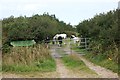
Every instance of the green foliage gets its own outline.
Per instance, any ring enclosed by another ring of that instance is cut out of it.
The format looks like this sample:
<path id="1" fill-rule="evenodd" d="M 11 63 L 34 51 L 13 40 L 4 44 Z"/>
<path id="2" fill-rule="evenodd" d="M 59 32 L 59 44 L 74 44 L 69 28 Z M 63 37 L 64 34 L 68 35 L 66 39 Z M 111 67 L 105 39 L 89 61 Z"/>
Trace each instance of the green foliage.
<path id="1" fill-rule="evenodd" d="M 91 37 L 95 39 L 100 38 L 104 39 L 104 38 L 108 39 L 107 38 L 113 39 L 111 38 L 116 38 L 118 34 L 116 33 L 118 33 L 118 29 L 117 20 L 118 20 L 117 15 L 118 13 L 117 12 L 119 11 L 115 10 L 117 11 L 111 11 L 106 14 L 103 13 L 103 14 L 96 15 L 95 17 L 88 20 L 86 20 L 82 22 L 75 27 L 77 27 L 77 31 L 84 37 Z"/>
<path id="2" fill-rule="evenodd" d="M 3 32 L 3 45 L 6 41 L 7 42 L 18 40 L 30 40 L 34 39 L 37 42 L 44 40 L 48 35 L 51 39 L 56 33 L 62 33 L 66 31 L 74 31 L 74 28 L 69 24 L 64 23 L 63 21 L 59 21 L 55 16 L 56 15 L 50 15 L 47 13 L 48 14 L 38 15 L 39 14 L 34 15 L 31 17 L 22 16 L 15 18 L 13 17 L 15 16 L 8 17 L 10 18 L 5 18 L 2 20 Z"/>
<path id="3" fill-rule="evenodd" d="M 118 24 L 118 13 L 119 15 L 118 11 L 120 10 L 112 10 L 114 11 L 110 11 L 105 14 L 106 13 L 104 13 L 97 15 L 96 15 L 92 18 L 88 20 L 85 20 L 76 26 L 77 28 L 77 30 L 82 37 L 90 37 L 92 42 L 90 44 L 90 48 L 92 48 L 93 53 L 97 54 L 102 53 L 106 53 L 107 56 L 110 56 L 116 63 L 118 60 L 118 50 L 120 43 L 120 36 L 119 38 L 120 31 L 117 29 L 119 29 Z"/>
<path id="4" fill-rule="evenodd" d="M 71 35 L 73 35 L 77 36 L 77 32 L 73 31 L 65 31 L 65 32 L 67 35 L 67 37 L 71 37 Z"/>
<path id="5" fill-rule="evenodd" d="M 119 51 L 117 50 L 119 50 L 120 40 L 119 34 L 120 34 L 119 28 L 119 24 L 118 24 L 120 20 L 119 19 L 119 10 L 112 10 L 114 11 L 110 11 L 105 14 L 106 13 L 104 13 L 97 15 L 96 15 L 92 18 L 88 20 L 86 20 L 82 22 L 76 26 L 77 28 L 77 30 L 82 37 L 90 37 L 91 39 L 90 45 L 89 45 L 92 50 L 91 54 L 87 53 L 84 55 L 94 63 L 102 66 L 112 70 L 112 71 L 117 72 L 118 70 L 118 64 L 117 66 L 118 60 L 118 55 Z"/>
<path id="6" fill-rule="evenodd" d="M 2 47 L 2 53 L 9 53 L 11 49 L 11 46 L 7 45 L 9 44 L 4 44 Z"/>

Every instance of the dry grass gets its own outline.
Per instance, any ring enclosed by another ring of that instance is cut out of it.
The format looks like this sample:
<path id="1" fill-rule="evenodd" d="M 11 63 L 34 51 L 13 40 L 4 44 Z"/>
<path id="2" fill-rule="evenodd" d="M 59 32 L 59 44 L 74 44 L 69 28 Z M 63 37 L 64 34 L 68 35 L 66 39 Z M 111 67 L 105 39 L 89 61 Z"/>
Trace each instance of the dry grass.
<path id="1" fill-rule="evenodd" d="M 3 56 L 3 72 L 4 70 L 7 71 L 14 71 L 14 70 L 16 71 L 16 69 L 13 69 L 13 68 L 17 67 L 17 69 L 20 69 L 25 68 L 23 69 L 31 68 L 27 70 L 21 70 L 23 71 L 38 70 L 39 67 L 40 69 L 42 65 L 42 69 L 44 67 L 48 68 L 45 66 L 49 66 L 49 62 L 50 64 L 51 62 L 54 69 L 54 61 L 51 57 L 50 53 L 49 53 L 48 49 L 47 49 L 44 47 L 40 45 L 34 45 L 36 46 L 28 47 L 14 47 L 12 48 L 10 53 L 5 54 L 5 53 L 1 56 Z M 11 68 L 12 66 L 12 70 L 9 69 L 11 69 L 10 66 Z M 17 70 L 18 71 L 20 70 Z"/>

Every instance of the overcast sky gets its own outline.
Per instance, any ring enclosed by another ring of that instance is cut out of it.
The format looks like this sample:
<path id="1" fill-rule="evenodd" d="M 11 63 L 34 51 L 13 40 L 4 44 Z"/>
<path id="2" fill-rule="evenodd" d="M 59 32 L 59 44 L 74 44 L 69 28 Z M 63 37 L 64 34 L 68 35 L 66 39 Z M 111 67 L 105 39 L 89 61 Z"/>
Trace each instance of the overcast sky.
<path id="1" fill-rule="evenodd" d="M 58 19 L 63 21 L 67 23 L 67 24 L 70 23 L 73 25 L 77 25 L 80 22 L 86 19 L 92 18 L 94 15 L 105 12 L 105 13 L 111 10 L 117 9 L 118 5 L 118 1 L 120 0 L 0 0 L 0 19 L 2 19 L 8 17 L 12 15 L 16 17 L 21 16 L 22 14 L 22 16 L 26 15 L 27 16 L 31 16 L 35 14 L 43 14 L 44 12 L 48 12 L 50 14 L 55 14 Z"/>

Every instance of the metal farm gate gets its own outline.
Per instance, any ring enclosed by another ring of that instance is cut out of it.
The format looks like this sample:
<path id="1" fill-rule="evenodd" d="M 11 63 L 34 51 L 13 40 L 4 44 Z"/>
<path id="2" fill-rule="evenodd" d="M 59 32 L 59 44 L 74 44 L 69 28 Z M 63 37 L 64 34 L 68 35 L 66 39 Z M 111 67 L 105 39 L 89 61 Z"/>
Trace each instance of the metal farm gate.
<path id="1" fill-rule="evenodd" d="M 86 49 L 88 49 L 86 50 L 90 49 L 89 45 L 91 40 L 90 38 L 80 38 L 80 43 L 79 48 Z"/>
<path id="2" fill-rule="evenodd" d="M 62 45 L 68 44 L 70 48 L 71 48 L 74 43 L 78 48 L 82 49 L 86 49 L 89 50 L 90 49 L 89 45 L 91 40 L 91 38 L 79 38 L 79 41 L 78 42 L 74 42 L 74 40 L 69 38 L 61 40 L 63 41 Z M 59 40 L 49 40 L 52 46 L 53 45 L 59 45 Z M 45 43 L 47 43 L 46 41 Z"/>

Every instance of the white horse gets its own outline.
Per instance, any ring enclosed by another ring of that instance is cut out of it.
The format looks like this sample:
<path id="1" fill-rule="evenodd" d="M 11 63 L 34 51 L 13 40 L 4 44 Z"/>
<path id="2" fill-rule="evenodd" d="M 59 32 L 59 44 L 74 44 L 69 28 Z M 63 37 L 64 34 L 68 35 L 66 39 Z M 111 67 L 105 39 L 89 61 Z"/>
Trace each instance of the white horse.
<path id="1" fill-rule="evenodd" d="M 60 35 L 63 39 L 67 38 L 67 35 L 66 34 L 56 34 L 53 38 L 53 39 L 57 39 Z"/>
<path id="2" fill-rule="evenodd" d="M 74 37 L 73 39 L 74 43 L 76 43 L 80 42 L 80 38 L 78 37 Z"/>
<path id="3" fill-rule="evenodd" d="M 71 35 L 71 38 L 75 44 L 79 44 L 80 42 L 80 38 L 75 36 L 76 35 Z"/>
<path id="4" fill-rule="evenodd" d="M 56 44 L 58 43 L 58 37 L 62 37 L 64 39 L 68 38 L 67 37 L 67 35 L 65 34 L 56 34 L 53 38 L 53 43 Z"/>

